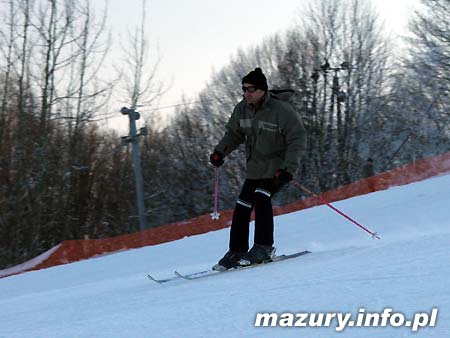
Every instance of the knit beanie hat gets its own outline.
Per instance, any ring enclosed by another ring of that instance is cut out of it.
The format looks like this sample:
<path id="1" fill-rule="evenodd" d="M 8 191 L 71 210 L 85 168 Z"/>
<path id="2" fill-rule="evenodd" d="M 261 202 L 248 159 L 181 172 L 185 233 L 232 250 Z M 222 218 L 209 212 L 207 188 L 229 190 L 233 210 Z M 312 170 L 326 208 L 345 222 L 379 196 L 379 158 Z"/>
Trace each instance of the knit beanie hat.
<path id="1" fill-rule="evenodd" d="M 242 84 L 247 83 L 251 84 L 258 88 L 259 89 L 266 91 L 268 90 L 268 87 L 266 78 L 261 69 L 259 67 L 254 70 L 250 72 L 245 76 L 244 76 L 242 80 Z"/>

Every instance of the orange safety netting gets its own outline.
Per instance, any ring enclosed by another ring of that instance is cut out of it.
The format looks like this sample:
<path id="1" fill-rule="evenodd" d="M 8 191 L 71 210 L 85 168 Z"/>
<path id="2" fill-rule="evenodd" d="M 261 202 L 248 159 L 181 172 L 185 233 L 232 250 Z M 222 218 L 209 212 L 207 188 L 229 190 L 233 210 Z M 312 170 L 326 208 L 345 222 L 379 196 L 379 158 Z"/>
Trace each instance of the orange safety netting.
<path id="1" fill-rule="evenodd" d="M 209 214 L 193 218 L 189 220 L 177 222 L 139 232 L 105 239 L 85 240 L 67 240 L 47 258 L 42 262 L 27 270 L 36 270 L 77 261 L 108 253 L 146 246 L 159 244 L 180 239 L 184 237 L 201 234 L 225 228 L 230 225 L 233 210 L 220 211 L 220 219 L 212 220 Z M 321 194 L 322 199 L 332 202 L 389 188 L 389 187 L 403 185 L 422 180 L 441 174 L 450 172 L 450 152 L 442 155 L 416 161 L 408 165 L 402 166 L 366 179 L 361 180 Z M 312 196 L 287 205 L 274 208 L 274 214 L 279 215 L 305 209 L 322 203 L 316 198 Z"/>

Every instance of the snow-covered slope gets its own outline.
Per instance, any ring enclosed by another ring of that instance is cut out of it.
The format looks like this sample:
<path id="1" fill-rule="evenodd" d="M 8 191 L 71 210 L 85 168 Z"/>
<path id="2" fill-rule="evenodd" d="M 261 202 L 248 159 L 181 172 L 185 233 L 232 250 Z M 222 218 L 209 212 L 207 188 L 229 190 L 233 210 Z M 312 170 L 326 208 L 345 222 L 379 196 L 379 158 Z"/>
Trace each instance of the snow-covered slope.
<path id="1" fill-rule="evenodd" d="M 144 277 L 149 273 L 162 278 L 172 276 L 175 269 L 181 272 L 203 270 L 213 265 L 227 249 L 228 229 L 222 230 L 161 245 L 137 249 L 48 269 L 0 279 L 0 338 L 128 338 L 153 337 L 158 338 L 305 337 L 450 337 L 450 193 L 450 176 L 444 176 L 339 202 L 334 205 L 380 235 L 382 240 L 375 240 L 348 221 L 324 206 L 276 217 L 276 245 L 280 254 L 306 249 L 314 253 L 297 259 L 193 281 L 179 280 L 159 285 Z M 348 312 L 357 315 L 363 307 L 368 312 L 380 312 L 389 307 L 411 319 L 415 312 L 431 312 L 432 307 L 439 310 L 436 326 L 424 328 L 415 333 L 409 327 L 348 327 L 342 333 L 335 330 L 336 322 L 329 327 L 254 327 L 256 313 L 261 312 L 279 313 Z"/>

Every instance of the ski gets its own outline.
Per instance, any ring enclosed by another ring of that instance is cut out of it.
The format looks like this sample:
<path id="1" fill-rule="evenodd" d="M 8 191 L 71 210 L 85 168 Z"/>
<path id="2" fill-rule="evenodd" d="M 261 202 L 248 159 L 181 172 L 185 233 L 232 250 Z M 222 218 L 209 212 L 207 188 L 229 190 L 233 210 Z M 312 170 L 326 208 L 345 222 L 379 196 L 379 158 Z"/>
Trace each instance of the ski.
<path id="1" fill-rule="evenodd" d="M 270 261 L 264 263 L 251 265 L 247 266 L 239 267 L 223 271 L 209 270 L 198 272 L 188 274 L 184 274 L 177 272 L 179 271 L 174 271 L 175 276 L 179 277 L 186 280 L 193 280 L 207 277 L 211 276 L 225 273 L 229 273 L 253 268 L 278 262 L 294 258 L 305 255 L 311 253 L 310 251 L 300 251 L 302 252 L 292 253 L 294 254 L 276 256 Z"/>
<path id="2" fill-rule="evenodd" d="M 149 274 L 147 274 L 148 279 L 157 283 L 161 284 L 175 280 L 179 278 L 180 276 L 179 277 L 176 273 L 175 276 L 166 278 L 164 279 L 159 279 Z M 201 275 L 209 272 L 213 270 L 204 270 L 206 271 L 202 271 L 189 274 L 190 277 L 196 277 L 197 275 Z"/>
<path id="3" fill-rule="evenodd" d="M 174 271 L 175 276 L 162 279 L 159 279 L 149 274 L 147 274 L 148 279 L 159 284 L 163 284 L 167 282 L 173 281 L 180 278 L 187 280 L 193 280 L 206 277 L 224 273 L 229 273 L 257 267 L 290 259 L 305 255 L 311 253 L 310 251 L 302 251 L 292 254 L 275 256 L 272 260 L 268 262 L 235 268 L 223 271 L 210 270 L 199 271 L 187 274 L 183 274 L 177 271 Z"/>
<path id="4" fill-rule="evenodd" d="M 147 274 L 147 277 L 151 280 L 157 283 L 162 284 L 170 281 L 176 279 L 176 277 L 171 277 L 164 279 L 158 279 L 154 277 L 149 274 Z"/>

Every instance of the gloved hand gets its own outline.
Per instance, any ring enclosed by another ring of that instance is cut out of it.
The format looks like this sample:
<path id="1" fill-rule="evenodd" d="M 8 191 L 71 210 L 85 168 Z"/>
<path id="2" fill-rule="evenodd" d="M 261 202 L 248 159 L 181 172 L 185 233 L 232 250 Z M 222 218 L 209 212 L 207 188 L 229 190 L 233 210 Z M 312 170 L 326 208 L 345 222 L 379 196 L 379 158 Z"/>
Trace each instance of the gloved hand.
<path id="1" fill-rule="evenodd" d="M 274 175 L 274 181 L 275 191 L 278 191 L 286 185 L 291 181 L 293 180 L 293 175 L 291 174 L 287 171 L 283 169 L 280 169 L 276 171 Z"/>
<path id="2" fill-rule="evenodd" d="M 223 156 L 220 152 L 214 151 L 212 155 L 211 153 L 210 160 L 211 164 L 218 168 L 219 167 L 224 164 Z"/>

